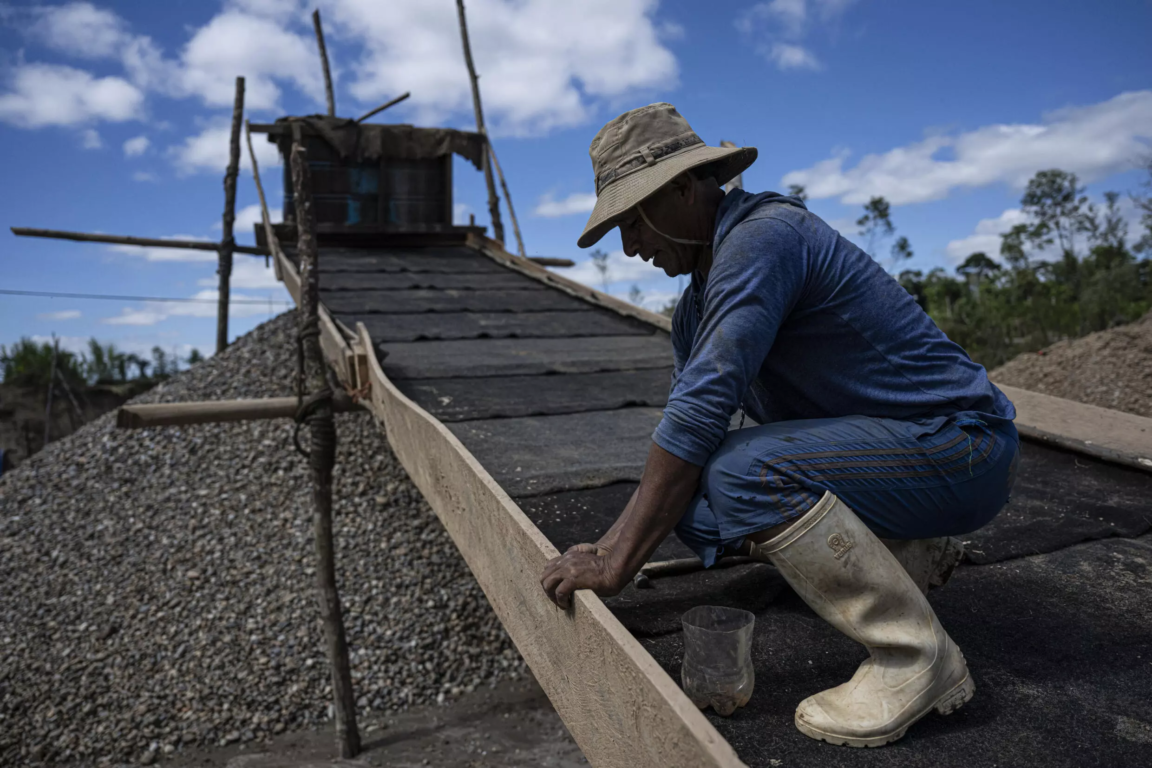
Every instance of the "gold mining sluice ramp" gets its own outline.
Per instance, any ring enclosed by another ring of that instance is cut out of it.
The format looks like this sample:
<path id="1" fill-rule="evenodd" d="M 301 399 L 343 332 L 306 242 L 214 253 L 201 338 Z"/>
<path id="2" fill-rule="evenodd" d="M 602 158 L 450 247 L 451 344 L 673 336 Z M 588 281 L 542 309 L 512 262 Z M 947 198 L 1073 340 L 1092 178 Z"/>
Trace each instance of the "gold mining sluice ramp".
<path id="1" fill-rule="evenodd" d="M 687 768 L 751 765 L 872 765 L 879 759 L 810 742 L 792 729 L 790 710 L 803 696 L 847 678 L 863 652 L 833 632 L 813 632 L 814 623 L 763 564 L 668 580 L 669 585 L 604 601 L 586 591 L 577 593 L 572 611 L 560 611 L 545 598 L 538 583 L 543 566 L 563 546 L 594 537 L 608 526 L 636 486 L 668 389 L 672 364 L 668 320 L 554 274 L 472 232 L 354 247 L 319 246 L 320 316 L 324 354 L 349 390 L 361 390 L 399 459 L 449 533 L 517 647 L 589 761 L 596 766 Z M 1019 751 L 1017 764 L 1049 764 L 1052 745 L 1074 731 L 1084 738 L 1081 699 L 1111 702 L 1107 721 L 1090 726 L 1098 753 L 1121 766 L 1139 745 L 1122 734 L 1139 733 L 1152 714 L 1129 711 L 1147 686 L 1147 667 L 1132 670 L 1133 691 L 1094 668 L 1119 654 L 1152 653 L 1152 631 L 1134 629 L 1131 606 L 1152 604 L 1152 579 L 1147 573 L 1110 581 L 1108 569 L 1152 560 L 1147 534 L 1152 525 L 1152 420 L 1004 387 L 1019 409 L 1018 428 L 1028 440 L 1011 506 L 968 540 L 970 563 L 933 602 L 972 662 L 985 707 L 972 712 L 1000 711 L 996 724 L 970 728 L 925 721 L 898 749 L 915 764 L 956 764 L 962 755 L 1000 759 Z M 744 605 L 764 616 L 755 653 L 765 668 L 753 705 L 730 720 L 711 720 L 694 707 L 670 675 L 678 666 L 677 616 L 684 607 L 703 602 Z M 277 273 L 298 303 L 301 288 L 293 255 L 273 244 Z M 1065 680 L 1034 671 L 1076 669 L 1083 696 L 1068 696 Z M 1011 692 L 1038 687 L 1051 692 L 1022 704 Z M 657 551 L 662 559 L 687 554 L 672 540 Z M 1044 723 L 1063 723 L 1066 714 L 1081 729 L 1045 731 Z M 1063 571 L 1085 575 L 1069 582 Z"/>

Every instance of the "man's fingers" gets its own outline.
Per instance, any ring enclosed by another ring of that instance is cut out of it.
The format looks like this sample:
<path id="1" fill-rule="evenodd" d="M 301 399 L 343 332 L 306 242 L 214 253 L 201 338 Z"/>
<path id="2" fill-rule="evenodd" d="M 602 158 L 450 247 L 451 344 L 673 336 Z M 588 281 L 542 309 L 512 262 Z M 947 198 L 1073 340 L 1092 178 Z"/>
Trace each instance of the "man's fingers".
<path id="1" fill-rule="evenodd" d="M 575 553 L 597 554 L 599 550 L 598 546 L 594 544 L 584 543 L 581 543 L 574 545 L 567 550 L 566 554 Z"/>
<path id="2" fill-rule="evenodd" d="M 570 579 L 565 579 L 554 589 L 554 602 L 563 609 L 568 609 L 571 604 L 571 594 L 575 587 L 573 583 Z"/>

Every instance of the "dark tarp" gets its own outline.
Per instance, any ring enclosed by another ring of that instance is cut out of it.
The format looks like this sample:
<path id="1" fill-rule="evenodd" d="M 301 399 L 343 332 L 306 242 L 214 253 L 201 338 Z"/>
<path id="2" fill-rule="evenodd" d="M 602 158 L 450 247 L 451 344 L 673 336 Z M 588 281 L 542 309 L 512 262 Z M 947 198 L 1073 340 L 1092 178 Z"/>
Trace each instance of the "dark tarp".
<path id="1" fill-rule="evenodd" d="M 485 139 L 481 134 L 446 128 L 420 128 L 405 124 L 358 124 L 352 119 L 314 115 L 303 117 L 281 117 L 276 124 L 300 122 L 324 139 L 342 159 L 355 162 L 374 161 L 384 157 L 415 160 L 433 158 L 449 154 L 456 154 L 470 161 L 478 170 L 482 170 L 482 161 L 485 149 Z"/>

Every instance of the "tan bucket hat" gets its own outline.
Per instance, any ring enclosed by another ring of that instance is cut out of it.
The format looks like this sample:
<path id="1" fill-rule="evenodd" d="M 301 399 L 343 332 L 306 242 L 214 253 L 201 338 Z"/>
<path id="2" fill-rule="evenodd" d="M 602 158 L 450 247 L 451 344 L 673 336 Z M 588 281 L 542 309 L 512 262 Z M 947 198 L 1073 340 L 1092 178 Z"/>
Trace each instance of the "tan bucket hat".
<path id="1" fill-rule="evenodd" d="M 722 186 L 751 165 L 757 157 L 756 148 L 720 148 L 706 145 L 670 103 L 655 103 L 622 114 L 604 126 L 592 141 L 590 151 L 596 183 L 597 203 L 577 243 L 582 249 L 592 246 L 617 224 L 616 217 L 648 198 L 673 179 L 686 171 L 707 166 L 705 175 L 714 177 Z"/>

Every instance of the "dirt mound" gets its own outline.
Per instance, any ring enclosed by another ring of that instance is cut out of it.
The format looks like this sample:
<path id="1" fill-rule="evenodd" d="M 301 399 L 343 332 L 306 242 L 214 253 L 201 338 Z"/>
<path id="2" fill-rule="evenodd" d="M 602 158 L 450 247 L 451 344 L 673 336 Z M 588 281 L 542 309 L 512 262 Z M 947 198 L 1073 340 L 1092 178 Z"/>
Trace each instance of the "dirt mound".
<path id="1" fill-rule="evenodd" d="M 993 381 L 1063 398 L 1152 418 L 1152 311 L 1137 322 L 1088 335 L 1078 339 L 1061 341 L 1037 353 L 1025 353 L 991 372 L 990 377 Z"/>
<path id="2" fill-rule="evenodd" d="M 260 742 L 283 731 L 324 723 L 329 717 L 329 676 L 315 595 L 310 488 L 307 462 L 292 449 L 292 425 L 284 420 L 131 431 L 115 430 L 113 413 L 46 447 L 0 481 L 0 765 L 55 764 L 151 759 L 196 745 Z M 389 711 L 454 699 L 482 684 L 525 676 L 526 669 L 453 544 L 394 456 L 371 415 L 360 413 L 337 416 L 339 446 L 335 476 L 335 530 L 338 566 L 358 709 Z M 264 324 L 223 352 L 136 399 L 149 402 L 290 396 L 294 370 L 294 314 Z"/>

